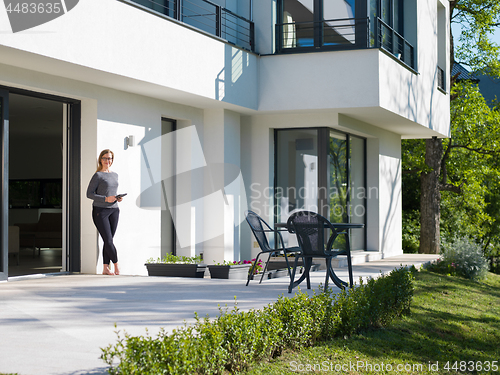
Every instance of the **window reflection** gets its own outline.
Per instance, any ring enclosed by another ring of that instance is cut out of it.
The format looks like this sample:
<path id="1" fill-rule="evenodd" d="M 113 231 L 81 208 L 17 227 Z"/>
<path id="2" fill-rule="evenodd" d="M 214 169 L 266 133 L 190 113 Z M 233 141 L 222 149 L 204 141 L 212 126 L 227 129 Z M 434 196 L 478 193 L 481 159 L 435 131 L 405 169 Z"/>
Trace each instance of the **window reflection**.
<path id="1" fill-rule="evenodd" d="M 365 140 L 361 138 L 324 128 L 317 129 L 288 129 L 276 131 L 276 153 L 275 222 L 286 222 L 291 213 L 300 210 L 306 210 L 320 213 L 332 222 L 339 223 L 365 223 L 366 215 Z M 363 250 L 365 246 L 365 229 L 351 230 L 351 250 Z M 334 247 L 342 249 L 345 245 L 345 237 L 340 235 Z M 284 232 L 285 241 L 294 239 Z"/>

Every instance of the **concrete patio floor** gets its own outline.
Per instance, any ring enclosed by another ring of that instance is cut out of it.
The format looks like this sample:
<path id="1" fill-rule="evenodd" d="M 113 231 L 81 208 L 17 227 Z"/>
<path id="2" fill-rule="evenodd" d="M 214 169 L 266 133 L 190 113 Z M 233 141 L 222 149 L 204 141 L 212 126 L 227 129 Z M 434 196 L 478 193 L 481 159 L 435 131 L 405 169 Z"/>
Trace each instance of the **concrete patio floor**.
<path id="1" fill-rule="evenodd" d="M 235 296 L 240 310 L 258 309 L 277 300 L 280 295 L 293 296 L 297 291 L 287 294 L 288 277 L 265 280 L 260 284 L 252 280 L 247 288 L 244 280 L 199 279 L 133 276 L 73 275 L 50 275 L 37 278 L 27 278 L 0 283 L 0 373 L 16 373 L 20 375 L 107 374 L 107 365 L 100 359 L 101 349 L 117 341 L 116 330 L 125 331 L 132 335 L 144 335 L 147 328 L 150 335 L 155 335 L 162 327 L 169 331 L 186 323 L 193 322 L 195 311 L 201 316 L 208 315 L 213 318 L 219 315 L 219 306 L 233 308 Z M 402 265 L 420 265 L 437 259 L 438 255 L 406 254 L 399 256 L 353 266 L 355 282 L 361 277 L 376 277 Z M 302 291 L 312 293 L 324 280 L 326 271 L 318 271 L 311 274 L 311 290 L 307 291 L 305 283 L 301 284 Z M 347 268 L 341 268 L 335 271 L 343 279 L 347 280 Z"/>

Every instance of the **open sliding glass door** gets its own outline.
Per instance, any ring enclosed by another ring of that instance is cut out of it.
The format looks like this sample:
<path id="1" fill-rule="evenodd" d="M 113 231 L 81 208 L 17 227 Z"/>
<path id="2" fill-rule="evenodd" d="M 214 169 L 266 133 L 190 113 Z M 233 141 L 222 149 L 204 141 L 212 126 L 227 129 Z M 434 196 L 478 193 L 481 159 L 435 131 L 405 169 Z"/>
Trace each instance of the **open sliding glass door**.
<path id="1" fill-rule="evenodd" d="M 1 188 L 0 211 L 0 231 L 1 235 L 0 256 L 0 280 L 6 280 L 8 276 L 8 188 L 9 184 L 8 175 L 8 167 L 9 163 L 8 156 L 9 151 L 8 147 L 9 145 L 8 102 L 8 92 L 4 90 L 0 89 L 0 120 L 1 136 L 0 147 L 1 169 Z"/>

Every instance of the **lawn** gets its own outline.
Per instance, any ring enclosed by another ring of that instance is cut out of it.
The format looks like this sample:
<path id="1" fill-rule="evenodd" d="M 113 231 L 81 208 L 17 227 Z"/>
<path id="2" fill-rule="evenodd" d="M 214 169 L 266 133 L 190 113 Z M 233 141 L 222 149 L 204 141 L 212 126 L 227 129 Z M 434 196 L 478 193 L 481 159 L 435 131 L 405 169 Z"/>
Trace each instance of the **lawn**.
<path id="1" fill-rule="evenodd" d="M 349 338 L 336 339 L 299 352 L 286 352 L 281 356 L 271 361 L 254 366 L 247 374 L 261 375 L 300 373 L 329 374 L 333 373 L 352 374 L 466 374 L 474 373 L 487 374 L 500 374 L 500 275 L 489 273 L 487 279 L 479 283 L 456 277 L 443 275 L 426 271 L 419 271 L 415 276 L 415 291 L 411 309 L 411 315 L 398 320 L 385 329 L 367 331 Z"/>

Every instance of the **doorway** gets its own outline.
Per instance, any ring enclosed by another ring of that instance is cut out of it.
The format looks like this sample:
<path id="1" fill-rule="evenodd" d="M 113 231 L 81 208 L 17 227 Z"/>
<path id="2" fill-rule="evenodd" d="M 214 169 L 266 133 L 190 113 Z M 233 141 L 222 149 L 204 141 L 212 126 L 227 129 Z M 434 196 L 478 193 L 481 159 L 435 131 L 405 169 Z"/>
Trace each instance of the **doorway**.
<path id="1" fill-rule="evenodd" d="M 80 125 L 80 102 L 59 97 L 19 89 L 7 88 L 2 91 L 2 141 L 1 145 L 3 162 L 2 187 L 6 192 L 2 196 L 1 208 L 2 214 L 2 262 L 0 271 L 2 278 L 17 276 L 54 273 L 66 271 L 79 271 L 80 266 L 79 223 L 79 201 L 80 189 L 79 185 Z"/>
<path id="2" fill-rule="evenodd" d="M 63 153 L 65 146 L 63 142 L 63 118 L 64 104 L 60 102 L 17 94 L 9 94 L 9 227 L 17 227 L 19 232 L 19 252 L 14 259 L 12 252 L 9 258 L 9 276 L 18 276 L 61 272 L 63 268 L 62 217 L 63 191 Z M 17 235 L 17 231 L 11 230 L 11 234 Z"/>

